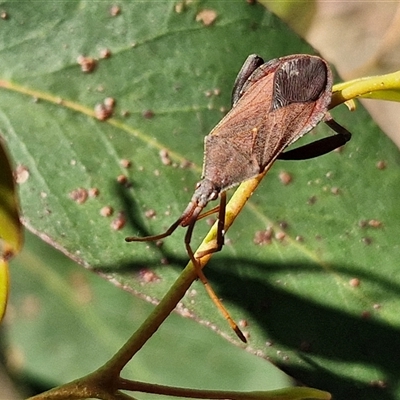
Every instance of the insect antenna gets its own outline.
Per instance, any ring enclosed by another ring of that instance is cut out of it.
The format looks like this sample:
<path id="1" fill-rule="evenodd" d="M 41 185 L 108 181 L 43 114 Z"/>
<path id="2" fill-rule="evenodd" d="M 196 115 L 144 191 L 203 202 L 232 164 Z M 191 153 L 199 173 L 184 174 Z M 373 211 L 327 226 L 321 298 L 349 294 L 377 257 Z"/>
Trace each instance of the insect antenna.
<path id="1" fill-rule="evenodd" d="M 205 218 L 213 214 L 218 212 L 220 208 L 220 205 L 217 205 L 211 209 L 201 214 L 197 217 L 197 221 L 201 219 Z"/>
<path id="2" fill-rule="evenodd" d="M 147 236 L 143 237 L 135 237 L 137 236 L 126 237 L 125 240 L 127 242 L 139 242 L 154 241 L 162 239 L 169 236 L 180 226 L 184 227 L 190 224 L 192 220 L 194 220 L 193 225 L 194 225 L 198 215 L 205 206 L 200 206 L 192 199 L 186 208 L 178 219 L 164 232 L 160 234 Z M 193 226 L 191 229 L 193 230 Z"/>
<path id="3" fill-rule="evenodd" d="M 163 233 L 155 235 L 141 237 L 133 236 L 124 238 L 126 242 L 137 242 L 156 241 L 162 239 L 171 235 L 180 225 L 182 221 L 185 217 L 185 215 L 183 215 L 177 220 Z"/>

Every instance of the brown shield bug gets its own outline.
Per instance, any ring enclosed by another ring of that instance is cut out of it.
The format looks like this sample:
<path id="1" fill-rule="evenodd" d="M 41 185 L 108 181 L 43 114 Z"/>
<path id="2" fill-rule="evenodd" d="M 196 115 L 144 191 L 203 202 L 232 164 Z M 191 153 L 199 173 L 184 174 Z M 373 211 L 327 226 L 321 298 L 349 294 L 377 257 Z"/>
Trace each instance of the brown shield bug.
<path id="1" fill-rule="evenodd" d="M 263 59 L 256 55 L 250 55 L 245 62 L 236 79 L 232 95 L 232 108 L 226 115 L 205 138 L 205 146 L 202 179 L 198 182 L 194 193 L 187 207 L 179 218 L 164 233 L 145 237 L 127 237 L 125 241 L 152 241 L 164 238 L 172 234 L 178 226 L 188 227 L 185 237 L 185 244 L 187 252 L 194 265 L 199 266 L 190 244 L 193 228 L 202 211 L 210 201 L 220 197 L 217 242 L 215 247 L 198 255 L 199 258 L 221 249 L 223 244 L 226 197 L 226 190 L 262 173 L 266 167 L 277 159 L 306 159 L 325 154 L 345 144 L 351 137 L 351 133 L 334 121 L 328 112 L 332 91 L 332 74 L 327 62 L 320 57 L 300 54 L 274 59 L 265 63 Z M 311 130 L 322 120 L 338 133 L 284 153 L 283 150 Z M 199 268 L 199 275 L 202 280 L 204 276 Z"/>

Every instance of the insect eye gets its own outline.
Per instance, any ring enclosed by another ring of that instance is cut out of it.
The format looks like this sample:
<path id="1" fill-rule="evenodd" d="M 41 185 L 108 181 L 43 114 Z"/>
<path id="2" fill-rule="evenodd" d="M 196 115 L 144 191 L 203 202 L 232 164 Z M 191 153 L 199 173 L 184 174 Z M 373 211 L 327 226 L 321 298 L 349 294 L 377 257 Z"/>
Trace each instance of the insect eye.
<path id="1" fill-rule="evenodd" d="M 218 192 L 216 191 L 214 191 L 210 194 L 209 199 L 210 201 L 214 200 L 218 198 Z"/>

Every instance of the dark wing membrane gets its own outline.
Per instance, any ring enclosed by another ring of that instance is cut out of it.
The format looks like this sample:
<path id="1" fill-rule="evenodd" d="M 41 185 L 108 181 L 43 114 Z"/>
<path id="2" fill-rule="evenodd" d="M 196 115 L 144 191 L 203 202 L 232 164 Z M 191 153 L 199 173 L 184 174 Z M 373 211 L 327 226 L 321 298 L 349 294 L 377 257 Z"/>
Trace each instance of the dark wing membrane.
<path id="1" fill-rule="evenodd" d="M 326 63 L 322 59 L 315 57 L 305 57 L 284 61 L 274 74 L 274 82 L 273 101 L 271 106 L 271 110 L 276 110 L 281 107 L 294 103 L 315 102 L 324 93 L 327 85 L 327 81 L 328 75 Z"/>

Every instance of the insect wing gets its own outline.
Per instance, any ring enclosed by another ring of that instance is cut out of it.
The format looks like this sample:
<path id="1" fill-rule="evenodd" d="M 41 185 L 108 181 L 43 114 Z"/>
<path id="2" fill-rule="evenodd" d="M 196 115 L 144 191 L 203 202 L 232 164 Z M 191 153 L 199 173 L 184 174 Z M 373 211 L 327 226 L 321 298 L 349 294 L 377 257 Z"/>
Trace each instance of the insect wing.
<path id="1" fill-rule="evenodd" d="M 329 68 L 325 61 L 318 57 L 303 55 L 295 55 L 272 60 L 258 67 L 241 87 L 239 99 L 230 111 L 205 139 L 205 152 L 203 176 L 212 181 L 221 191 L 234 186 L 261 173 L 285 148 L 316 126 L 322 119 L 327 111 L 331 96 L 332 76 Z"/>

